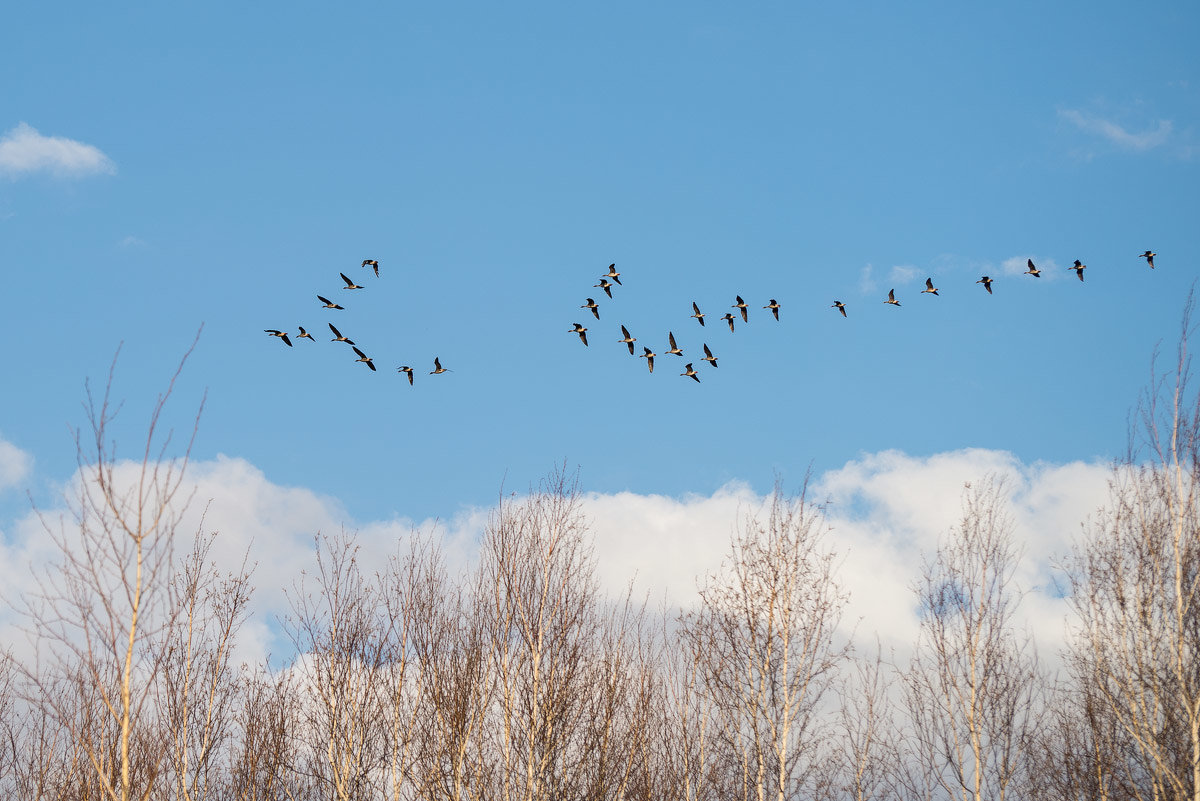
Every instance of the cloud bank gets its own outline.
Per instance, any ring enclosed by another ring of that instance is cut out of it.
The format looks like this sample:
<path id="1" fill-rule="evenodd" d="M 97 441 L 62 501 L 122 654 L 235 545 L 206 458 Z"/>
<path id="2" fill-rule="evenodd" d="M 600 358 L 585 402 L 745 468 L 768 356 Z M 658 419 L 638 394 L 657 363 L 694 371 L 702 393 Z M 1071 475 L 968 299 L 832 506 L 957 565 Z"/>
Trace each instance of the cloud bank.
<path id="1" fill-rule="evenodd" d="M 0 137 L 0 173 L 15 176 L 43 172 L 62 177 L 83 176 L 93 174 L 111 174 L 116 172 L 116 167 L 110 158 L 94 146 L 63 137 L 45 136 L 29 125 L 23 122 Z"/>
<path id="2" fill-rule="evenodd" d="M 838 578 L 850 595 L 843 633 L 881 639 L 885 648 L 905 652 L 918 631 L 913 586 L 925 561 L 961 515 L 962 485 L 992 475 L 1005 479 L 1017 543 L 1024 554 L 1015 579 L 1024 595 L 1021 626 L 1034 634 L 1049 656 L 1062 640 L 1065 605 L 1055 588 L 1054 558 L 1066 552 L 1084 520 L 1105 502 L 1109 467 L 1101 464 L 1026 464 L 1004 451 L 966 449 L 921 458 L 894 451 L 866 455 L 814 478 L 808 488 L 808 501 L 825 504 L 829 546 L 839 554 Z M 399 519 L 357 522 L 337 500 L 306 488 L 278 486 L 244 459 L 223 457 L 190 465 L 188 478 L 195 495 L 181 531 L 188 534 L 199 527 L 219 533 L 211 556 L 223 571 L 236 571 L 244 564 L 253 568 L 254 616 L 245 630 L 242 658 L 257 659 L 291 649 L 279 634 L 278 619 L 289 611 L 288 595 L 305 571 L 313 573 L 315 534 L 349 533 L 360 549 L 360 565 L 382 566 L 388 556 L 404 550 L 415 536 L 429 536 L 443 542 L 450 576 L 466 572 L 478 556 L 478 543 L 491 510 L 469 508 L 444 521 Z M 733 534 L 748 513 L 760 511 L 770 498 L 737 481 L 708 494 L 679 497 L 631 493 L 585 493 L 581 504 L 594 539 L 597 575 L 603 589 L 616 598 L 631 588 L 637 598 L 648 597 L 652 606 L 688 607 L 696 602 L 698 582 L 721 567 Z M 54 553 L 39 519 L 29 516 L 16 522 L 6 543 L 0 543 L 0 577 L 7 599 L 30 585 L 31 567 L 50 563 Z M 10 634 L 15 621 L 10 610 L 0 616 L 0 634 Z M 118 480 L 133 481 L 137 465 L 120 467 Z M 52 509 L 44 518 L 56 521 L 60 512 Z"/>

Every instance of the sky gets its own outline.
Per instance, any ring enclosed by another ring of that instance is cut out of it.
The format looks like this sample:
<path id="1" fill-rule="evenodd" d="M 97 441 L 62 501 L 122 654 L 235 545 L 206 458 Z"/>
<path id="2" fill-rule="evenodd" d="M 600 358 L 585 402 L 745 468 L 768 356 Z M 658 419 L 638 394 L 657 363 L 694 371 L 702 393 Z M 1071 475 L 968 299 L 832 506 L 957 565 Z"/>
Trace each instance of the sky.
<path id="1" fill-rule="evenodd" d="M 417 4 L 211 4 L 31 5 L 11 10 L 0 34 L 0 335 L 5 343 L 0 411 L 0 526 L 10 562 L 30 557 L 31 505 L 55 510 L 77 467 L 72 429 L 85 424 L 85 386 L 101 392 L 117 352 L 112 396 L 124 404 L 112 430 L 119 456 L 139 456 L 151 407 L 200 331 L 165 415 L 177 455 L 202 404 L 192 472 L 214 502 L 247 512 L 224 523 L 233 540 L 296 547 L 322 525 L 384 538 L 435 521 L 468 537 L 501 493 L 524 490 L 561 464 L 578 473 L 621 563 L 640 564 L 645 530 L 703 520 L 717 502 L 726 539 L 735 513 L 775 485 L 841 487 L 841 524 L 887 529 L 884 513 L 920 496 L 933 506 L 927 523 L 944 527 L 958 510 L 961 484 L 998 465 L 1026 484 L 1054 475 L 1071 511 L 1046 516 L 1058 544 L 1103 500 L 1103 466 L 1125 451 L 1131 412 L 1150 379 L 1152 352 L 1173 353 L 1199 250 L 1200 9 L 1187 3 L 833 4 L 799 3 Z M 653 375 L 619 343 L 621 325 L 658 353 Z M 750 316 L 731 333 L 719 319 L 741 295 Z M 326 328 L 331 322 L 375 361 L 374 373 Z M 612 262 L 622 275 L 610 301 L 595 285 Z M 930 497 L 927 469 L 956 466 Z M 1090 475 L 1083 496 L 1067 480 L 1080 469 Z M 686 355 L 664 355 L 670 330 Z M 720 358 L 716 369 L 700 360 L 703 343 Z M 708 316 L 704 328 L 689 317 L 694 300 Z M 778 323 L 762 308 L 773 297 L 782 305 Z M 1068 268 L 1077 258 L 1088 266 L 1082 284 Z M 600 320 L 580 307 L 590 296 L 600 304 Z M 587 348 L 571 330 L 576 322 L 588 327 Z M 292 332 L 291 348 L 263 329 Z M 451 372 L 429 376 L 436 355 Z M 322 310 L 318 293 L 346 306 Z M 702 382 L 678 375 L 692 362 Z M 340 272 L 366 288 L 344 290 Z M 270 539 L 275 522 L 293 539 Z M 395 370 L 412 365 L 414 387 Z M 1029 257 L 1044 271 L 1022 276 Z M 928 276 L 941 293 L 920 294 Z"/>

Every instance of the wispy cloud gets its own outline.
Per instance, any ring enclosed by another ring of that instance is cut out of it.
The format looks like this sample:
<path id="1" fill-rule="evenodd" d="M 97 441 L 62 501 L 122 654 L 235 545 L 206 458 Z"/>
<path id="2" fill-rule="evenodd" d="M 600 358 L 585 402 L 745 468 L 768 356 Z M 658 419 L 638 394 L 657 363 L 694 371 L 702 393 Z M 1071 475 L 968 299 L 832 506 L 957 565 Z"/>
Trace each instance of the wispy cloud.
<path id="1" fill-rule="evenodd" d="M 919 276 L 920 272 L 919 268 L 909 265 L 898 265 L 893 266 L 889 274 L 889 279 L 891 283 L 898 284 L 906 284 L 911 282 Z"/>
<path id="2" fill-rule="evenodd" d="M 873 265 L 867 264 L 862 269 L 858 286 L 860 293 L 867 294 L 873 292 L 878 287 L 873 276 Z"/>
<path id="3" fill-rule="evenodd" d="M 0 174 L 20 175 L 44 172 L 59 176 L 80 176 L 92 174 L 111 174 L 116 172 L 116 167 L 110 158 L 94 146 L 63 137 L 45 136 L 31 126 L 23 122 L 4 134 L 0 141 Z"/>
<path id="4" fill-rule="evenodd" d="M 144 248 L 147 244 L 144 240 L 132 235 L 128 235 L 118 242 L 119 247 L 128 249 L 129 248 Z"/>
<path id="5" fill-rule="evenodd" d="M 1123 149 L 1137 151 L 1145 151 L 1164 145 L 1170 137 L 1173 129 L 1172 123 L 1168 120 L 1159 120 L 1153 129 L 1142 132 L 1135 133 L 1108 119 L 1076 109 L 1059 109 L 1059 117 L 1068 121 L 1084 132 L 1098 136 Z"/>

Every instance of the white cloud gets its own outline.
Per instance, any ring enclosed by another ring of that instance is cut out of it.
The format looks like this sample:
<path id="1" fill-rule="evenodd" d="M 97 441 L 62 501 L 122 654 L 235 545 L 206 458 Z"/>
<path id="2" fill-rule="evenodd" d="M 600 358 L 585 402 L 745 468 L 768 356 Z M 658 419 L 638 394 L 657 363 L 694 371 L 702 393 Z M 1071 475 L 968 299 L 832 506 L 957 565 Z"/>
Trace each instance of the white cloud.
<path id="1" fill-rule="evenodd" d="M 26 477 L 31 469 L 33 460 L 31 455 L 11 443 L 0 437 L 0 491 L 18 486 Z"/>
<path id="2" fill-rule="evenodd" d="M 919 268 L 909 265 L 899 265 L 893 266 L 889 274 L 889 282 L 896 284 L 906 284 L 911 282 L 919 276 L 920 272 Z"/>
<path id="3" fill-rule="evenodd" d="M 47 172 L 60 176 L 75 176 L 99 173 L 110 174 L 116 171 L 115 164 L 97 147 L 62 137 L 45 136 L 23 121 L 5 134 L 0 140 L 0 172 L 16 175 L 38 172 Z"/>
<path id="4" fill-rule="evenodd" d="M 963 484 L 993 474 L 1007 478 L 1016 537 L 1024 553 L 1016 579 L 1024 591 L 1022 626 L 1035 633 L 1044 654 L 1051 657 L 1063 635 L 1064 602 L 1050 589 L 1052 558 L 1065 552 L 1084 518 L 1105 503 L 1109 470 L 1102 464 L 1025 464 L 1006 451 L 967 449 L 920 458 L 893 451 L 866 455 L 815 478 L 808 489 L 811 502 L 827 502 L 828 543 L 841 557 L 838 577 L 851 596 L 843 628 L 868 639 L 878 632 L 886 648 L 905 652 L 918 626 L 912 587 L 926 558 L 960 516 Z M 223 457 L 191 464 L 188 475 L 195 497 L 181 531 L 188 533 L 200 526 L 219 533 L 211 556 L 223 571 L 237 570 L 245 560 L 253 568 L 254 616 L 246 628 L 240 658 L 250 660 L 291 650 L 277 632 L 277 618 L 289 610 L 287 595 L 305 571 L 314 571 L 313 535 L 348 533 L 360 549 L 359 562 L 373 570 L 383 566 L 387 556 L 407 547 L 416 532 L 442 543 L 450 576 L 465 573 L 478 557 L 478 541 L 488 519 L 489 509 L 465 509 L 447 523 L 398 519 L 355 523 L 338 501 L 303 488 L 277 486 L 246 460 Z M 678 498 L 630 493 L 586 493 L 581 503 L 594 538 L 598 580 L 608 594 L 621 596 L 632 582 L 636 597 L 683 608 L 696 602 L 698 581 L 720 568 L 736 528 L 747 512 L 760 510 L 769 499 L 736 481 L 710 494 Z M 7 598 L 31 586 L 31 567 L 50 563 L 54 548 L 36 516 L 18 521 L 7 543 L 0 539 L 0 583 Z M 0 615 L 0 637 L 12 641 L 12 615 Z M 133 481 L 137 465 L 125 464 L 118 469 L 118 481 Z M 50 509 L 46 519 L 57 519 L 59 511 Z"/>
<path id="5" fill-rule="evenodd" d="M 1060 109 L 1058 113 L 1060 117 L 1070 122 L 1084 132 L 1102 137 L 1120 148 L 1137 151 L 1144 151 L 1164 145 L 1170 137 L 1173 129 L 1172 123 L 1168 120 L 1158 120 L 1155 128 L 1139 133 L 1132 133 L 1116 123 L 1098 116 L 1073 109 Z"/>

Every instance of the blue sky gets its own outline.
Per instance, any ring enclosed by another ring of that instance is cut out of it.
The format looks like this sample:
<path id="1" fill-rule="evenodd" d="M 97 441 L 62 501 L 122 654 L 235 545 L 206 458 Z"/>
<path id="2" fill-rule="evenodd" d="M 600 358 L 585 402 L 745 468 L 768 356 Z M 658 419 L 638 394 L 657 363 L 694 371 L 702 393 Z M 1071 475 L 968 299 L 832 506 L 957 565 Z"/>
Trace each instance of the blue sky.
<path id="1" fill-rule="evenodd" d="M 120 453 L 136 455 L 148 408 L 201 325 L 204 329 L 167 419 L 185 430 L 204 392 L 208 395 L 194 457 L 244 459 L 275 485 L 303 488 L 340 506 L 347 521 L 445 518 L 525 487 L 559 463 L 579 467 L 583 486 L 594 493 L 709 494 L 734 481 L 767 491 L 778 474 L 789 485 L 891 449 L 918 458 L 970 448 L 1009 452 L 1024 464 L 1103 461 L 1118 455 L 1156 343 L 1172 349 L 1200 250 L 1198 9 L 1185 3 L 929 4 L 539 4 L 141 5 L 115 9 L 84 4 L 10 10 L 0 47 L 0 250 L 5 300 L 0 435 L 11 479 L 0 481 L 0 531 L 29 508 L 23 490 L 48 505 L 76 466 L 68 426 L 80 425 L 84 378 L 100 383 L 120 345 L 115 394 L 127 400 L 116 430 Z M 653 375 L 618 342 L 622 323 L 659 353 Z M 330 320 L 378 362 L 373 374 L 327 333 Z M 300 325 L 318 338 L 287 348 L 262 330 Z M 718 319 L 740 293 L 752 309 L 732 335 Z M 613 261 L 623 276 L 611 302 L 593 284 Z M 698 358 L 704 341 L 721 357 L 716 371 Z M 784 306 L 778 324 L 760 308 L 773 296 Z M 704 330 L 688 317 L 694 299 L 710 317 Z M 317 293 L 344 302 L 345 312 L 320 310 Z M 1040 280 L 1019 274 L 1030 256 L 1046 271 Z M 341 290 L 340 271 L 368 286 L 361 293 Z M 687 357 L 661 355 L 673 330 Z M 1083 285 L 1066 269 L 1077 257 L 1089 265 Z M 602 303 L 600 322 L 578 306 L 589 296 Z M 576 321 L 589 327 L 589 348 L 568 332 Z M 918 294 L 927 275 L 942 289 L 938 298 Z M 414 388 L 394 371 L 402 363 L 417 369 Z M 992 297 L 974 282 L 986 273 L 996 279 Z M 1153 272 L 1136 255 L 1149 248 L 1158 253 Z M 430 377 L 434 355 L 455 372 Z M 691 360 L 704 382 L 678 376 Z M 380 279 L 358 264 L 378 258 Z M 881 303 L 893 286 L 902 308 Z"/>

